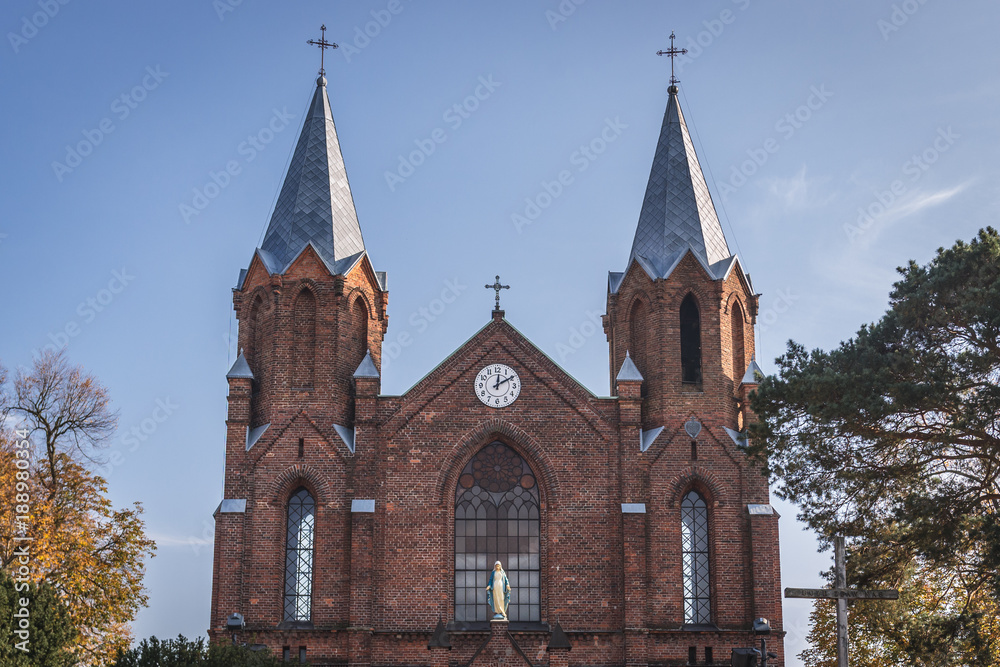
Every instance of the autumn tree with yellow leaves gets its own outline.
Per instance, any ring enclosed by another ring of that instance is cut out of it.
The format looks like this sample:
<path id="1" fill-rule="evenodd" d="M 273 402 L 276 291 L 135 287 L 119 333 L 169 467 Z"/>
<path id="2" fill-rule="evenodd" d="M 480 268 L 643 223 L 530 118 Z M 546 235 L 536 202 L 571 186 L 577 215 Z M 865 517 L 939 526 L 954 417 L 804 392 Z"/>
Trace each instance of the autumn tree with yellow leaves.
<path id="1" fill-rule="evenodd" d="M 91 470 L 100 460 L 100 449 L 115 432 L 118 416 L 112 409 L 107 389 L 80 367 L 70 365 L 63 354 L 47 352 L 35 360 L 32 368 L 20 370 L 9 383 L 7 371 L 0 366 L 0 529 L 0 569 L 14 576 L 51 586 L 62 601 L 77 632 L 69 649 L 84 664 L 99 666 L 110 665 L 120 649 L 128 649 L 131 639 L 130 623 L 148 600 L 142 584 L 146 559 L 153 556 L 156 544 L 145 536 L 141 504 L 117 510 L 108 498 L 106 481 Z"/>

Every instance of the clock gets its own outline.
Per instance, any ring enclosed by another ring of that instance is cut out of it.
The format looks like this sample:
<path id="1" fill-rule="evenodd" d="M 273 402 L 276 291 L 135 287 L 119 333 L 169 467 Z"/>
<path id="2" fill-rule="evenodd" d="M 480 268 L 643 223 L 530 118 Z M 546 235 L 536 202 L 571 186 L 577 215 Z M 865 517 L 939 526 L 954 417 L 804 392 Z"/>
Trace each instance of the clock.
<path id="1" fill-rule="evenodd" d="M 486 405 L 495 408 L 501 408 L 511 404 L 518 398 L 521 387 L 521 380 L 515 370 L 505 364 L 492 364 L 481 369 L 475 378 L 474 385 L 475 392 L 480 401 Z"/>

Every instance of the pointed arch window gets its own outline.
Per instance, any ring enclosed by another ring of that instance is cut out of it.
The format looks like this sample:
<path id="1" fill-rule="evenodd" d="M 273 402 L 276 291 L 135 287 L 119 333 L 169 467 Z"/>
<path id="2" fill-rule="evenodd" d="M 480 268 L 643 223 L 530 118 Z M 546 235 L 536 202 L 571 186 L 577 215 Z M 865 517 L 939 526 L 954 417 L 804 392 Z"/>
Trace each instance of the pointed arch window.
<path id="1" fill-rule="evenodd" d="M 368 340 L 368 335 L 369 315 L 367 306 L 365 302 L 362 298 L 358 297 L 354 302 L 352 309 L 352 323 L 353 327 L 352 332 L 352 368 L 356 368 L 361 363 L 369 349 Z"/>
<path id="2" fill-rule="evenodd" d="M 284 607 L 284 620 L 291 622 L 307 622 L 311 620 L 311 611 L 313 567 L 313 549 L 315 529 L 315 502 L 308 490 L 300 487 L 293 493 L 288 502 L 286 548 Z"/>
<path id="3" fill-rule="evenodd" d="M 692 490 L 684 496 L 681 506 L 682 565 L 684 620 L 684 624 L 711 624 L 709 546 L 709 529 L 707 503 L 702 495 Z"/>
<path id="4" fill-rule="evenodd" d="M 264 357 L 265 348 L 264 315 L 264 306 L 263 299 L 258 295 L 255 299 L 251 308 L 249 320 L 250 331 L 247 340 L 249 351 L 248 359 L 254 374 L 254 392 L 258 391 L 263 384 L 267 369 Z"/>
<path id="5" fill-rule="evenodd" d="M 702 356 L 700 330 L 700 316 L 698 307 L 693 295 L 688 293 L 680 305 L 680 337 L 682 377 L 682 383 L 700 387 L 702 380 Z"/>
<path id="6" fill-rule="evenodd" d="M 646 373 L 650 370 L 646 367 L 647 358 L 647 332 L 648 326 L 647 309 L 645 303 L 640 300 L 636 300 L 631 309 L 629 320 L 629 349 L 634 362 L 641 373 Z"/>
<path id="7" fill-rule="evenodd" d="M 493 442 L 478 452 L 462 471 L 456 489 L 455 526 L 455 621 L 462 623 L 486 622 L 492 615 L 487 607 L 485 590 L 490 572 L 495 561 L 501 561 L 512 588 L 508 615 L 511 622 L 540 622 L 540 506 L 537 479 L 525 460 L 511 448 L 500 442 Z"/>
<path id="8" fill-rule="evenodd" d="M 316 328 L 316 301 L 311 291 L 306 289 L 297 296 L 293 308 L 293 386 L 297 388 L 309 388 L 313 387 Z"/>
<path id="9" fill-rule="evenodd" d="M 739 302 L 734 300 L 731 310 L 732 353 L 733 357 L 733 376 L 735 381 L 739 383 L 746 369 L 745 350 L 744 314 Z"/>

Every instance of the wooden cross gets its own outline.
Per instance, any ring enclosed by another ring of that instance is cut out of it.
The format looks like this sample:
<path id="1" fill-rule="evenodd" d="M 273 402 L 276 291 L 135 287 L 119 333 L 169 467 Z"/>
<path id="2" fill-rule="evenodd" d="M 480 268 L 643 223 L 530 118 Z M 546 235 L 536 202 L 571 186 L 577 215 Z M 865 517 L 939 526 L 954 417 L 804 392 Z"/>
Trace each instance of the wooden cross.
<path id="1" fill-rule="evenodd" d="M 321 50 L 321 67 L 319 71 L 320 76 L 325 76 L 324 61 L 325 51 L 328 47 L 334 49 L 339 48 L 338 44 L 331 42 L 325 41 L 325 34 L 326 28 L 324 23 L 321 27 L 321 40 L 308 40 L 307 44 L 318 46 Z"/>
<path id="2" fill-rule="evenodd" d="M 674 75 L 674 58 L 678 55 L 682 55 L 688 53 L 688 49 L 675 49 L 674 44 L 675 35 L 672 30 L 670 37 L 671 45 L 668 50 L 661 50 L 657 52 L 658 56 L 668 55 L 671 59 L 671 72 L 670 85 L 675 86 L 679 81 Z"/>
<path id="3" fill-rule="evenodd" d="M 876 599 L 893 600 L 899 598 L 899 591 L 895 589 L 881 590 L 870 590 L 848 589 L 846 583 L 845 540 L 844 536 L 834 536 L 835 551 L 834 588 L 820 589 L 785 588 L 785 598 L 834 599 L 837 604 L 837 667 L 848 667 L 848 619 L 847 600 L 852 599 Z"/>
<path id="4" fill-rule="evenodd" d="M 496 292 L 496 299 L 495 312 L 500 312 L 500 289 L 510 289 L 510 285 L 501 285 L 500 282 L 499 275 L 497 275 L 495 281 L 494 285 L 487 284 L 484 288 L 490 289 L 494 289 Z"/>

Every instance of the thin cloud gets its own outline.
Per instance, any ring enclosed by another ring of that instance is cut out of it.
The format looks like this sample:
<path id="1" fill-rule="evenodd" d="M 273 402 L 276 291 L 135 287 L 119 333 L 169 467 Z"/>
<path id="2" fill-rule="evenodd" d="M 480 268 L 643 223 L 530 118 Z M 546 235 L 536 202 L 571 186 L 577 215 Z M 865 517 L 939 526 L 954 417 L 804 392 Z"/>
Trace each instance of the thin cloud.
<path id="1" fill-rule="evenodd" d="M 196 536 L 176 536 L 159 533 L 150 533 L 149 538 L 156 542 L 157 546 L 164 547 L 179 547 L 202 546 L 210 546 L 214 543 L 212 539 L 195 537 Z"/>

